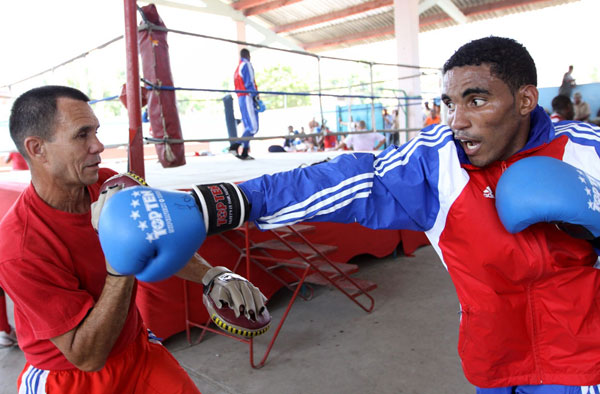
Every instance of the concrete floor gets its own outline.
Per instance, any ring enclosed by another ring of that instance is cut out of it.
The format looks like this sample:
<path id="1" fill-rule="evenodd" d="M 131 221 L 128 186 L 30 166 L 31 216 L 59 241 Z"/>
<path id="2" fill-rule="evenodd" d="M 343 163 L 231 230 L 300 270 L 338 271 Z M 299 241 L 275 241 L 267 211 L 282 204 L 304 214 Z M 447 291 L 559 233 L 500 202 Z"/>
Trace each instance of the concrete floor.
<path id="1" fill-rule="evenodd" d="M 203 394 L 299 394 L 376 393 L 445 394 L 474 393 L 474 387 L 464 379 L 456 349 L 458 326 L 458 303 L 450 279 L 431 247 L 423 247 L 412 257 L 401 256 L 376 259 L 369 256 L 360 256 L 351 261 L 360 265 L 360 270 L 355 276 L 376 282 L 379 286 L 371 293 L 375 300 L 375 310 L 368 314 L 336 290 L 325 287 L 315 287 L 315 297 L 309 301 L 297 300 L 290 313 L 264 367 L 257 370 L 250 367 L 247 345 L 220 335 L 209 333 L 201 343 L 193 346 L 188 345 L 184 332 L 165 340 L 165 345 L 188 372 Z M 0 394 L 15 393 L 15 383 L 24 363 L 22 352 L 18 348 L 0 349 Z M 271 299 L 269 306 L 275 326 L 279 321 L 291 296 L 289 291 L 283 289 Z M 273 332 L 269 332 L 256 340 L 256 358 L 260 359 Z"/>

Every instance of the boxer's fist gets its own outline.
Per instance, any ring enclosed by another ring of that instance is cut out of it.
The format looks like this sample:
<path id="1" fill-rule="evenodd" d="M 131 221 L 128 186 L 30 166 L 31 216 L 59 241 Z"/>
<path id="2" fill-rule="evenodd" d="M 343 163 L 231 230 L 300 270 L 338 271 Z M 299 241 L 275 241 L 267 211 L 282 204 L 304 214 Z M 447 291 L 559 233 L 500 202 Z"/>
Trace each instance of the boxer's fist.
<path id="1" fill-rule="evenodd" d="M 266 297 L 248 280 L 224 267 L 217 266 L 212 268 L 207 272 L 202 280 L 204 287 L 203 301 L 213 322 L 223 329 L 233 334 L 244 337 L 251 337 L 262 334 L 268 330 L 271 317 L 265 305 Z"/>
<path id="2" fill-rule="evenodd" d="M 572 235 L 576 235 L 581 238 L 592 239 L 600 236 L 600 182 L 581 170 L 557 159 L 546 157 L 529 157 L 516 162 L 506 170 L 499 180 L 496 190 L 496 206 L 500 219 L 507 230 L 512 233 L 516 233 L 535 223 L 544 222 L 568 223 L 570 228 L 577 231 L 567 231 Z"/>
<path id="3" fill-rule="evenodd" d="M 99 218 L 98 231 L 100 242 L 106 258 L 115 271 L 123 275 L 135 275 L 139 280 L 151 282 L 166 279 L 180 270 L 192 257 L 206 237 L 205 224 L 194 198 L 188 193 L 162 190 L 139 186 L 124 189 L 115 194 L 105 203 Z"/>

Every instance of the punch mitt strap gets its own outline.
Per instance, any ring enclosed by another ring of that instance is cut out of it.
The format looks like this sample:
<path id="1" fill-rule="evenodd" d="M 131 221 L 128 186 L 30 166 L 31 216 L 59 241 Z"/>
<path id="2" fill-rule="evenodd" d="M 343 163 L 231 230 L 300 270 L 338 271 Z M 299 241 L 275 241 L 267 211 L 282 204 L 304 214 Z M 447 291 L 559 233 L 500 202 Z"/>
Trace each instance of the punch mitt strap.
<path id="1" fill-rule="evenodd" d="M 203 213 L 207 235 L 211 235 L 239 227 L 248 219 L 250 211 L 248 200 L 240 188 L 236 185 L 232 183 L 219 183 L 213 184 L 194 185 L 192 193 Z"/>

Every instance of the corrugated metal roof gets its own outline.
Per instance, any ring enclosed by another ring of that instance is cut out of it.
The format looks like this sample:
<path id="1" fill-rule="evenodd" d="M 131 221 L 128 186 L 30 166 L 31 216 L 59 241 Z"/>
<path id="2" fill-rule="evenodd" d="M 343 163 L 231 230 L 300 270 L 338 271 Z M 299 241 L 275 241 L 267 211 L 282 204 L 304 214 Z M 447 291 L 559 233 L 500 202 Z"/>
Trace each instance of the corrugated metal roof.
<path id="1" fill-rule="evenodd" d="M 303 0 L 303 1 L 275 9 L 262 15 L 259 17 L 268 23 L 275 25 L 279 25 L 293 22 L 328 13 L 333 11 L 345 9 L 365 2 L 365 0 Z"/>
<path id="2" fill-rule="evenodd" d="M 247 4 L 251 1 L 255 6 L 279 4 L 279 7 L 259 14 L 249 16 L 270 27 L 275 31 L 282 26 L 305 21 L 279 34 L 284 35 L 308 50 L 315 51 L 344 47 L 371 42 L 390 39 L 394 37 L 394 12 L 392 0 L 305 0 L 301 1 L 279 0 L 236 0 L 229 3 L 233 6 L 234 3 Z M 467 23 L 569 3 L 580 0 L 450 0 L 467 18 Z M 421 32 L 440 29 L 458 24 L 439 6 L 435 5 L 423 11 L 419 16 Z M 314 19 L 333 13 L 337 13 L 336 17 L 315 23 Z M 357 7 L 363 11 L 356 12 Z"/>

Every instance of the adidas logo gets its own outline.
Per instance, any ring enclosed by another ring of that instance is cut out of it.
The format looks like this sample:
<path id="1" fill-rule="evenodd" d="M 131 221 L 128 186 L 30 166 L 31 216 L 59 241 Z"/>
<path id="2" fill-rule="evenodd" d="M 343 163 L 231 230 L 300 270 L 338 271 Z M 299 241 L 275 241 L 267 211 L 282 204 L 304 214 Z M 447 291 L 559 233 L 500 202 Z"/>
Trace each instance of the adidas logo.
<path id="1" fill-rule="evenodd" d="M 494 199 L 495 197 L 490 187 L 491 186 L 487 186 L 484 190 L 483 192 L 483 196 L 486 198 Z"/>

